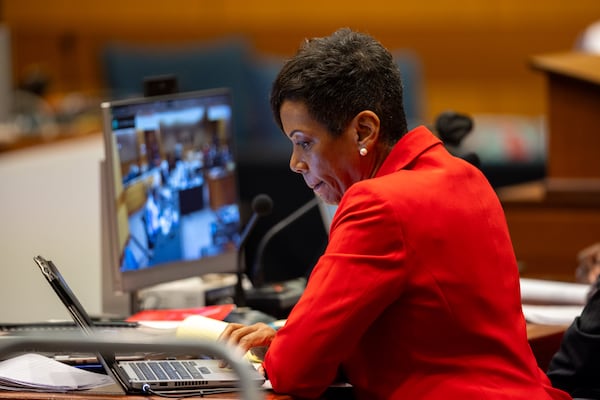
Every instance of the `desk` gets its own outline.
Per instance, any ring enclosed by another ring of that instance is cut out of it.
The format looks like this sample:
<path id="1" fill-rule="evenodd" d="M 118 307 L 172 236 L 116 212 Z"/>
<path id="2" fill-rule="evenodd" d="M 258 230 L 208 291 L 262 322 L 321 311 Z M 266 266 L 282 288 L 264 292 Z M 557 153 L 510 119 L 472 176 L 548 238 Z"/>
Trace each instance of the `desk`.
<path id="1" fill-rule="evenodd" d="M 0 399 L 31 400 L 136 400 L 145 399 L 150 400 L 163 400 L 166 398 L 157 396 L 129 395 L 124 395 L 119 386 L 115 385 L 102 388 L 79 392 L 59 393 L 14 392 L 8 391 L 0 391 Z M 185 397 L 185 399 L 202 399 L 221 400 L 240 399 L 240 394 L 233 392 L 228 393 L 191 397 Z M 264 400 L 293 400 L 292 396 L 277 394 L 270 391 L 264 391 Z"/>
<path id="2" fill-rule="evenodd" d="M 0 391 L 0 399 L 31 400 L 137 400 L 143 399 L 154 400 L 164 400 L 164 397 L 152 396 L 129 396 L 115 392 L 105 391 L 99 392 L 87 391 L 79 393 L 75 392 L 65 393 L 46 393 L 24 392 L 16 392 Z M 201 397 L 186 397 L 186 399 L 202 399 L 221 400 L 240 399 L 239 394 L 233 393 L 227 393 L 215 395 L 208 395 Z M 292 397 L 285 395 L 280 395 L 270 392 L 266 392 L 264 396 L 265 400 L 292 400 Z"/>
<path id="3" fill-rule="evenodd" d="M 160 400 L 165 399 L 157 396 L 129 396 L 122 394 L 121 388 L 115 385 L 88 391 L 63 393 L 46 393 L 24 392 L 0 391 L 0 399 L 35 400 L 133 400 L 137 399 Z M 532 324 L 527 324 L 527 331 L 528 339 L 540 367 L 544 372 L 552 356 L 558 349 L 564 332 L 567 327 L 563 326 Z M 240 399 L 239 393 L 228 393 L 189 398 L 187 399 L 208 399 L 217 400 Z M 276 394 L 267 390 L 264 397 L 267 400 L 293 400 L 293 397 L 286 395 Z M 334 396 L 337 399 L 342 397 Z"/>

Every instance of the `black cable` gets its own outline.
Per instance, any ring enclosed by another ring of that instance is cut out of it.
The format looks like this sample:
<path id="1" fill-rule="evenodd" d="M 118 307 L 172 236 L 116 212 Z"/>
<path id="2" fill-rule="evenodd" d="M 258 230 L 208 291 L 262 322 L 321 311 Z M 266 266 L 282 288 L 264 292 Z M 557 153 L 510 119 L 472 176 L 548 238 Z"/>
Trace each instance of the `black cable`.
<path id="1" fill-rule="evenodd" d="M 223 393 L 236 392 L 241 390 L 238 388 L 213 388 L 192 390 L 188 392 L 184 393 L 180 392 L 178 393 L 168 392 L 156 391 L 150 388 L 149 384 L 145 383 L 142 387 L 142 392 L 146 395 L 151 395 L 166 398 L 181 399 L 200 396 L 201 397 L 208 395 Z"/>

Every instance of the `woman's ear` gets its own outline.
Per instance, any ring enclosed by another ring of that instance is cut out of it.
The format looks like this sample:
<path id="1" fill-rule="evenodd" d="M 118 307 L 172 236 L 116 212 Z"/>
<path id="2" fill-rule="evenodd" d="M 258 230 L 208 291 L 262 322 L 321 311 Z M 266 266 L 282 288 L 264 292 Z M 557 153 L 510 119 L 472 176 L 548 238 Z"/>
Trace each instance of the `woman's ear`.
<path id="1" fill-rule="evenodd" d="M 358 136 L 358 143 L 363 146 L 371 147 L 378 139 L 380 131 L 380 121 L 378 116 L 374 112 L 367 110 L 362 111 L 356 115 L 355 120 L 356 131 Z"/>

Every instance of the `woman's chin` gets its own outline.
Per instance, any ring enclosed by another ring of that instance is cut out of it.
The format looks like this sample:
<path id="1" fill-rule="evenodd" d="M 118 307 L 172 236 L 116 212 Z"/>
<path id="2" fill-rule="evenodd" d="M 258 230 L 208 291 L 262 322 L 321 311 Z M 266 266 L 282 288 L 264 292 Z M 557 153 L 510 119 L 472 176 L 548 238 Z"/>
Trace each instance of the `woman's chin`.
<path id="1" fill-rule="evenodd" d="M 318 186 L 313 190 L 316 195 L 324 202 L 328 204 L 335 205 L 339 203 L 340 198 L 330 191 L 324 189 L 326 189 L 325 185 L 321 185 L 319 186 Z"/>

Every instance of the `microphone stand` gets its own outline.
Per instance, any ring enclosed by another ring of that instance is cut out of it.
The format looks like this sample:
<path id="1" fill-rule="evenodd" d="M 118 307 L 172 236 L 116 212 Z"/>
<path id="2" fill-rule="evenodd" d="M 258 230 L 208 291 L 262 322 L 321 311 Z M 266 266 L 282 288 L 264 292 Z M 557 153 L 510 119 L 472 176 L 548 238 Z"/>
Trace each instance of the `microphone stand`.
<path id="1" fill-rule="evenodd" d="M 253 213 L 251 217 L 240 235 L 240 239 L 238 244 L 237 275 L 237 281 L 235 286 L 234 301 L 236 305 L 241 307 L 245 306 L 245 295 L 243 287 L 243 275 L 245 268 L 243 257 L 245 245 L 250 234 L 260 217 L 268 214 L 272 211 L 273 203 L 271 198 L 265 194 L 259 194 L 253 199 L 252 204 Z"/>
<path id="2" fill-rule="evenodd" d="M 255 213 L 253 213 L 249 221 L 245 227 L 240 237 L 242 238 L 238 246 L 237 259 L 237 272 L 236 270 L 237 279 L 235 287 L 234 298 L 234 302 L 237 306 L 244 307 L 246 302 L 245 295 L 243 287 L 243 273 L 245 269 L 244 256 L 243 258 L 245 244 L 251 230 L 252 230 L 258 219 L 258 215 Z"/>
<path id="3" fill-rule="evenodd" d="M 262 266 L 263 256 L 267 245 L 271 240 L 275 236 L 284 229 L 303 216 L 318 204 L 319 200 L 315 197 L 309 201 L 283 219 L 268 230 L 259 243 L 255 255 L 253 269 L 253 282 L 255 287 L 259 287 L 263 285 L 264 281 L 264 274 Z"/>

